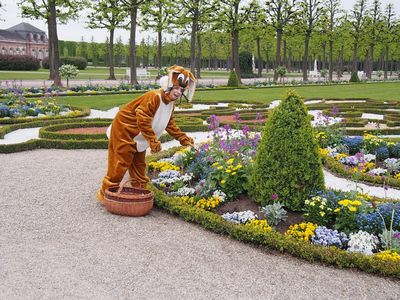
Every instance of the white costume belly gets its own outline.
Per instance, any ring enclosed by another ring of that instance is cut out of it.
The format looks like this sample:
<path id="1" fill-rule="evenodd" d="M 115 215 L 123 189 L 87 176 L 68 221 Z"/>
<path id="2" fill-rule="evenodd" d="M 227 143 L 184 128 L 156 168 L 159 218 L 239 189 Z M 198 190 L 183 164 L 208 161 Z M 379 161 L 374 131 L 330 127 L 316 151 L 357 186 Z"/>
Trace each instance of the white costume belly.
<path id="1" fill-rule="evenodd" d="M 152 121 L 152 128 L 157 138 L 157 139 L 162 135 L 166 128 L 168 124 L 172 114 L 174 106 L 174 102 L 170 102 L 169 104 L 165 104 L 162 100 L 159 94 L 160 100 L 160 105 L 155 114 Z M 146 150 L 149 146 L 148 141 L 144 138 L 141 133 L 133 138 L 136 143 L 136 147 L 138 152 L 142 152 Z M 111 124 L 107 130 L 107 135 L 110 139 L 111 129 Z"/>

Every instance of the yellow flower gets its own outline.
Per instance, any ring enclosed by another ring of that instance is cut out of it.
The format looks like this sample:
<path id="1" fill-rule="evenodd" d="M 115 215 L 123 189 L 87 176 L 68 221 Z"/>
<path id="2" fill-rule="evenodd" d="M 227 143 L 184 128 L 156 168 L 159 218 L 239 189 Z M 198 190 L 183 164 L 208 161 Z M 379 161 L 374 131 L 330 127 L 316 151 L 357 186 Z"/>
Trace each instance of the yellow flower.
<path id="1" fill-rule="evenodd" d="M 211 165 L 214 167 L 218 166 L 220 164 L 217 162 L 215 162 Z"/>
<path id="2" fill-rule="evenodd" d="M 340 212 L 342 210 L 339 208 L 337 208 L 333 211 L 336 213 Z"/>
<path id="3" fill-rule="evenodd" d="M 238 173 L 236 172 L 232 172 L 232 175 L 236 175 Z"/>
<path id="4" fill-rule="evenodd" d="M 227 163 L 229 165 L 233 163 L 234 159 L 232 158 L 228 160 Z"/>
<path id="5" fill-rule="evenodd" d="M 220 181 L 221 184 L 225 184 L 226 180 L 224 179 Z"/>
<path id="6" fill-rule="evenodd" d="M 231 173 L 232 172 L 229 168 L 228 170 L 227 168 L 226 173 Z"/>
<path id="7" fill-rule="evenodd" d="M 320 214 L 322 217 L 325 216 L 325 212 L 320 212 Z"/>
<path id="8" fill-rule="evenodd" d="M 356 212 L 357 210 L 357 208 L 353 206 L 349 206 L 348 208 L 350 212 Z"/>

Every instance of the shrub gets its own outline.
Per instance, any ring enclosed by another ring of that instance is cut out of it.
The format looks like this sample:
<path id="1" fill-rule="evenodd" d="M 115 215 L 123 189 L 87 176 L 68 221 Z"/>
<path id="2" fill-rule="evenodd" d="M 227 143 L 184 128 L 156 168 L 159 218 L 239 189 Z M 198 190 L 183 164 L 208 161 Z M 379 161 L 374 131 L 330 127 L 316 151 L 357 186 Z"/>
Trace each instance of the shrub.
<path id="1" fill-rule="evenodd" d="M 0 70 L 35 70 L 35 71 L 39 69 L 40 67 L 40 61 L 36 58 L 31 56 L 25 55 L 8 55 L 0 54 Z"/>
<path id="2" fill-rule="evenodd" d="M 258 147 L 253 173 L 251 177 L 251 194 L 257 201 L 263 205 L 270 202 L 273 194 L 277 194 L 284 202 L 286 207 L 292 210 L 301 210 L 304 206 L 304 202 L 313 191 L 324 189 L 324 181 L 321 162 L 318 152 L 318 147 L 306 108 L 300 96 L 295 91 L 289 91 L 279 106 L 275 108 L 269 120 L 266 124 L 263 133 L 262 139 Z"/>
<path id="3" fill-rule="evenodd" d="M 87 60 L 83 57 L 61 57 L 61 65 L 68 64 L 76 66 L 79 70 L 83 70 L 86 69 L 87 65 Z"/>
<path id="4" fill-rule="evenodd" d="M 228 86 L 231 87 L 238 87 L 239 85 L 239 81 L 237 77 L 236 73 L 233 69 L 230 73 L 228 81 Z"/>
<path id="5" fill-rule="evenodd" d="M 352 72 L 351 77 L 349 81 L 350 82 L 356 82 L 356 83 L 360 82 L 360 80 L 358 76 L 357 72 Z"/>
<path id="6" fill-rule="evenodd" d="M 254 78 L 253 69 L 253 64 L 252 55 L 250 52 L 244 51 L 239 54 L 239 63 L 241 76 L 244 78 L 250 78 L 250 76 L 251 74 Z"/>
<path id="7" fill-rule="evenodd" d="M 76 66 L 79 70 L 82 70 L 86 68 L 87 66 L 87 61 L 85 58 L 81 57 L 61 57 L 60 60 L 60 65 L 68 64 Z M 45 69 L 49 69 L 49 58 L 47 57 L 42 60 L 42 67 Z"/>

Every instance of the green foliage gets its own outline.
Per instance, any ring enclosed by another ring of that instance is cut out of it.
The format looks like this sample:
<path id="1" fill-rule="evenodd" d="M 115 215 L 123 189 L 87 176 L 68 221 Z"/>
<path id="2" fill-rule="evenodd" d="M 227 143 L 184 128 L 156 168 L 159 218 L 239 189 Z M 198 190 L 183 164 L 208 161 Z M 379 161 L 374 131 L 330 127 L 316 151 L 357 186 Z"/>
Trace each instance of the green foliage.
<path id="1" fill-rule="evenodd" d="M 286 220 L 287 216 L 287 213 L 280 202 L 275 202 L 275 203 L 268 205 L 265 206 L 261 208 L 261 211 L 265 216 L 268 224 L 276 226 L 277 225 L 282 221 Z"/>
<path id="2" fill-rule="evenodd" d="M 353 82 L 356 83 L 360 82 L 360 80 L 358 76 L 357 72 L 353 72 L 351 73 L 351 77 L 349 81 L 349 82 Z"/>
<path id="3" fill-rule="evenodd" d="M 28 70 L 37 71 L 40 67 L 40 63 L 38 59 L 34 57 L 26 55 L 10 55 L 0 54 L 0 70 Z"/>
<path id="4" fill-rule="evenodd" d="M 228 87 L 238 87 L 239 85 L 239 81 L 237 77 L 236 73 L 233 69 L 230 73 L 228 81 Z"/>
<path id="5" fill-rule="evenodd" d="M 254 77 L 252 63 L 252 54 L 249 52 L 244 51 L 239 54 L 239 61 L 240 71 L 242 78 L 252 78 Z"/>
<path id="6" fill-rule="evenodd" d="M 76 67 L 80 70 L 82 70 L 86 69 L 87 65 L 87 60 L 83 57 L 77 57 L 68 56 L 64 57 L 61 57 L 60 59 L 61 65 L 66 64 L 72 65 Z M 42 60 L 42 65 L 44 69 L 49 69 L 49 58 L 47 57 Z"/>
<path id="7" fill-rule="evenodd" d="M 318 152 L 318 148 L 310 122 L 307 110 L 301 98 L 295 91 L 291 90 L 287 94 L 281 104 L 275 108 L 264 129 L 263 133 L 262 140 L 258 147 L 254 170 L 251 179 L 251 186 L 254 188 L 249 191 L 258 203 L 264 205 L 272 201 L 272 195 L 276 194 L 282 199 L 286 207 L 293 210 L 300 210 L 304 207 L 304 202 L 309 196 L 311 192 L 324 189 L 324 181 L 321 163 Z"/>

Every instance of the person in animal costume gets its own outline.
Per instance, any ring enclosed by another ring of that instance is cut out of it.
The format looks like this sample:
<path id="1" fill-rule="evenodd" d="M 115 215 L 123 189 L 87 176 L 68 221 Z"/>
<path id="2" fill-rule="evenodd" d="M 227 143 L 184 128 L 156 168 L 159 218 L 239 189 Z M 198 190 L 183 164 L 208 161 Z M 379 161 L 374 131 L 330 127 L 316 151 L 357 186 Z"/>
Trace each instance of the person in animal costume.
<path id="1" fill-rule="evenodd" d="M 132 186 L 144 188 L 149 181 L 146 172 L 145 154 L 148 147 L 150 147 L 152 154 L 161 151 L 161 145 L 159 138 L 162 134 L 165 131 L 180 142 L 182 146 L 194 145 L 194 140 L 186 135 L 175 123 L 173 115 L 175 105 L 175 101 L 183 96 L 190 102 L 193 96 L 195 88 L 196 80 L 193 74 L 180 66 L 173 66 L 168 69 L 168 75 L 160 79 L 161 89 L 150 91 L 133 100 L 121 108 L 112 122 L 107 134 L 110 139 L 108 149 L 108 168 L 106 176 L 103 179 L 101 187 L 97 194 L 97 198 L 102 204 L 104 201 L 104 193 L 107 188 L 118 186 L 126 173 L 128 171 L 132 180 Z"/>

